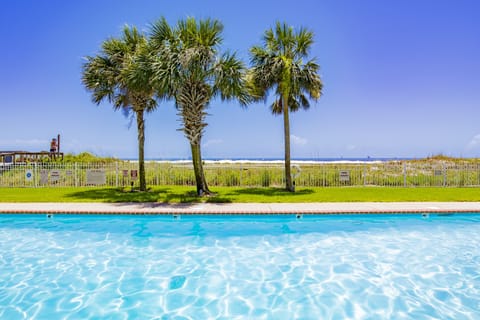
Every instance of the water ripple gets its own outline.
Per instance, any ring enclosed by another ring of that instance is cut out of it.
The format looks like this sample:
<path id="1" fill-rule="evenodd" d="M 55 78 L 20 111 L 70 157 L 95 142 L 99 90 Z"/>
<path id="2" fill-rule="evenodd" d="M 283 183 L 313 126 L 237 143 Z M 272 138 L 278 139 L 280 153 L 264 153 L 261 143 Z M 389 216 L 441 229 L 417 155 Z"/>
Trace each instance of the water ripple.
<path id="1" fill-rule="evenodd" d="M 57 218 L 52 222 L 23 218 L 2 220 L 0 230 L 0 318 L 11 319 L 91 318 L 198 319 L 216 318 L 221 319 L 383 319 L 387 318 L 408 319 L 480 319 L 480 220 L 471 216 L 464 220 L 444 216 L 442 220 L 410 218 L 356 220 L 352 218 L 311 220 L 251 221 L 236 219 L 229 224 L 218 219 L 190 221 L 186 218 L 175 222 L 152 218 L 125 218 L 109 221 L 104 218 Z"/>

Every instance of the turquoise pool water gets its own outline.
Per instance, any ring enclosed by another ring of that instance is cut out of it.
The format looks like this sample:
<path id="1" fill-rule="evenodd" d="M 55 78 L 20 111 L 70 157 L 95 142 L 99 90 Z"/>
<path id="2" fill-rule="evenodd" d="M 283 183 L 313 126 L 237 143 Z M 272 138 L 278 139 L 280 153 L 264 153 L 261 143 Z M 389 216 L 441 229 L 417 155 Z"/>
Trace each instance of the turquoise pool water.
<path id="1" fill-rule="evenodd" d="M 294 215 L 278 216 L 182 216 L 175 219 L 171 216 L 96 216 L 58 215 L 48 218 L 44 215 L 0 215 L 0 319 L 480 319 L 480 215 L 464 214 L 445 216 L 398 215 L 382 216 L 304 216 L 299 219 Z"/>

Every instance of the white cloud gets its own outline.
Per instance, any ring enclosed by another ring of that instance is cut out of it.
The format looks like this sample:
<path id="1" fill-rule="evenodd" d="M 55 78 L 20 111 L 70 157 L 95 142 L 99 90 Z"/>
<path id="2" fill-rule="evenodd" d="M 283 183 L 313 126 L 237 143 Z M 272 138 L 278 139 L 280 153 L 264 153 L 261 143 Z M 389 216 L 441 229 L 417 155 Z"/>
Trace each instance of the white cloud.
<path id="1" fill-rule="evenodd" d="M 223 143 L 223 140 L 219 139 L 209 139 L 211 140 L 207 140 L 204 144 L 203 142 L 203 147 L 206 148 L 208 148 L 210 146 Z"/>
<path id="2" fill-rule="evenodd" d="M 293 135 L 292 133 L 291 135 L 291 139 L 292 143 L 296 145 L 300 145 L 303 146 L 307 144 L 307 139 Z"/>
<path id="3" fill-rule="evenodd" d="M 474 136 L 468 144 L 467 147 L 469 149 L 474 149 L 478 147 L 480 147 L 480 134 L 476 134 L 478 135 Z"/>

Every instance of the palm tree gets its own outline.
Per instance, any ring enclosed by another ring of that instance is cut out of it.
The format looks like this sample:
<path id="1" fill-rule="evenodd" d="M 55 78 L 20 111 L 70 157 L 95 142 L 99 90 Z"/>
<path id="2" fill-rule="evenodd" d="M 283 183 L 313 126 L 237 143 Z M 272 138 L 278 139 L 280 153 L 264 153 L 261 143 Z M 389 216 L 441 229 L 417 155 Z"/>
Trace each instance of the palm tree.
<path id="1" fill-rule="evenodd" d="M 271 89 L 275 90 L 276 98 L 271 107 L 272 114 L 283 114 L 284 126 L 286 190 L 294 192 L 294 187 L 291 176 L 290 157 L 290 134 L 289 111 L 294 112 L 301 108 L 308 109 L 310 105 L 308 98 L 316 100 L 320 97 L 323 85 L 318 73 L 319 67 L 314 58 L 304 63 L 308 55 L 309 50 L 313 42 L 313 32 L 301 28 L 295 33 L 293 28 L 284 23 L 277 22 L 275 27 L 265 31 L 263 38 L 263 46 L 254 46 L 250 49 L 252 68 L 249 72 L 249 86 L 254 96 L 258 99 L 266 99 Z"/>
<path id="2" fill-rule="evenodd" d="M 182 122 L 182 130 L 189 141 L 191 149 L 197 192 L 199 196 L 210 193 L 204 173 L 201 152 L 201 141 L 206 125 L 207 109 L 212 99 L 218 97 L 222 100 L 237 99 L 243 106 L 250 100 L 246 89 L 243 63 L 237 59 L 234 54 L 227 53 L 220 53 L 218 48 L 222 42 L 221 34 L 223 27 L 219 21 L 209 19 L 197 21 L 193 18 L 179 21 L 175 27 L 170 27 L 166 20 L 162 18 L 152 25 L 150 41 L 157 50 L 157 60 L 154 64 L 154 72 L 157 89 L 161 92 L 165 92 L 174 99 L 177 110 Z"/>
<path id="3" fill-rule="evenodd" d="M 154 98 L 155 93 L 150 80 L 151 73 L 148 69 L 148 63 L 143 63 L 148 60 L 151 49 L 146 36 L 142 34 L 134 27 L 125 26 L 121 38 L 111 38 L 103 42 L 101 52 L 95 56 L 87 56 L 82 68 L 82 82 L 91 93 L 93 102 L 98 105 L 105 100 L 113 104 L 114 110 L 121 110 L 128 114 L 133 113 L 136 119 L 138 135 L 138 147 L 140 190 L 146 192 L 146 186 L 144 156 L 145 126 L 144 113 L 153 111 L 157 107 L 157 103 Z"/>

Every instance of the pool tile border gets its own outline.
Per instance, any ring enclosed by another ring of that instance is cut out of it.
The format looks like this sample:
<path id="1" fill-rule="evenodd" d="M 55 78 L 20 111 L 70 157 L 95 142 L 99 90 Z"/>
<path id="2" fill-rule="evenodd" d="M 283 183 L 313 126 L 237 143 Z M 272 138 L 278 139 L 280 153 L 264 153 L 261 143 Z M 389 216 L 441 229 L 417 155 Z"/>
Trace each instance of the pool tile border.
<path id="1" fill-rule="evenodd" d="M 466 213 L 480 213 L 480 202 L 460 202 L 430 203 L 426 202 L 384 203 L 363 203 L 252 203 L 220 204 L 168 204 L 146 203 L 0 203 L 0 214 L 71 214 L 94 215 L 212 215 L 254 215 L 299 214 L 303 215 L 334 214 L 338 215 L 347 214 L 421 214 L 438 213 L 443 214 Z"/>

